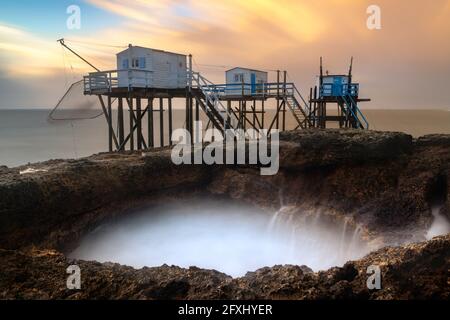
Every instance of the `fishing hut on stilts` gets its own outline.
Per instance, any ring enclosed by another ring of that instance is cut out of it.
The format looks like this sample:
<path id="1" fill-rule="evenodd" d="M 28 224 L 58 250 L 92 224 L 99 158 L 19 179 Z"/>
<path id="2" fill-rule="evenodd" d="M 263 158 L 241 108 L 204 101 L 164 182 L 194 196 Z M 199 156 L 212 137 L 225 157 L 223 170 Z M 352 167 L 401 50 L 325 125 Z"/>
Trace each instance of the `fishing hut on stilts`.
<path id="1" fill-rule="evenodd" d="M 202 117 L 207 119 L 207 127 L 218 129 L 222 134 L 227 129 L 246 129 L 251 128 L 257 131 L 275 129 L 286 130 L 288 116 L 295 124 L 293 129 L 325 128 L 328 121 L 337 121 L 340 127 L 368 129 L 368 124 L 358 107 L 357 103 L 370 100 L 359 98 L 359 84 L 352 83 L 351 66 L 348 76 L 322 75 L 322 61 L 319 84 L 310 93 L 309 99 L 305 99 L 295 84 L 287 79 L 287 71 L 276 71 L 276 82 L 269 82 L 267 72 L 247 68 L 237 67 L 226 71 L 226 84 L 214 84 L 203 75 L 193 69 L 192 56 L 130 45 L 124 50 L 117 54 L 117 69 L 104 71 L 99 70 L 67 45 L 63 39 L 59 39 L 60 44 L 87 63 L 96 70 L 83 77 L 83 94 L 97 97 L 108 125 L 108 139 L 109 151 L 140 150 L 173 145 L 170 136 L 174 129 L 174 101 L 181 102 L 184 112 L 184 126 L 190 134 L 193 143 L 198 141 L 196 137 L 200 133 L 194 127 Z M 339 106 L 339 116 L 326 115 L 327 106 L 333 102 Z M 274 105 L 274 111 L 269 113 L 267 109 L 268 100 Z M 115 118 L 113 110 L 117 110 Z"/>
<path id="2" fill-rule="evenodd" d="M 309 117 L 311 121 L 311 126 L 317 128 L 326 128 L 328 122 L 337 122 L 340 128 L 348 128 L 369 129 L 369 123 L 361 111 L 358 105 L 361 102 L 368 102 L 370 99 L 359 98 L 359 83 L 352 83 L 352 77 L 353 57 L 351 60 L 349 70 L 347 75 L 332 75 L 323 73 L 322 58 L 320 58 L 320 73 L 318 83 L 315 87 L 310 89 L 310 93 L 309 108 L 310 112 Z M 337 115 L 332 115 L 328 114 L 327 109 L 330 104 L 337 107 Z"/>

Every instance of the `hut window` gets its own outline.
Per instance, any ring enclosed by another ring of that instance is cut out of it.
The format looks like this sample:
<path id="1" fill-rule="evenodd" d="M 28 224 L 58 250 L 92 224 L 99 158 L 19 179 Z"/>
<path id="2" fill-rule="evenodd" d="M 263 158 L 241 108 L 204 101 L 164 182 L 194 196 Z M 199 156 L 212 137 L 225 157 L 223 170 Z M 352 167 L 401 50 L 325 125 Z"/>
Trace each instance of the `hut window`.
<path id="1" fill-rule="evenodd" d="M 124 59 L 123 61 L 122 59 L 122 68 L 124 69 L 128 69 L 129 67 L 129 63 L 128 59 Z"/>
<path id="2" fill-rule="evenodd" d="M 235 74 L 234 77 L 234 81 L 237 82 L 243 82 L 244 76 L 242 73 L 240 74 Z"/>
<path id="3" fill-rule="evenodd" d="M 132 61 L 132 68 L 138 68 L 139 66 L 139 59 L 135 58 L 133 58 Z"/>
<path id="4" fill-rule="evenodd" d="M 146 61 L 144 57 L 140 57 L 139 60 L 139 68 L 144 69 L 146 68 Z"/>

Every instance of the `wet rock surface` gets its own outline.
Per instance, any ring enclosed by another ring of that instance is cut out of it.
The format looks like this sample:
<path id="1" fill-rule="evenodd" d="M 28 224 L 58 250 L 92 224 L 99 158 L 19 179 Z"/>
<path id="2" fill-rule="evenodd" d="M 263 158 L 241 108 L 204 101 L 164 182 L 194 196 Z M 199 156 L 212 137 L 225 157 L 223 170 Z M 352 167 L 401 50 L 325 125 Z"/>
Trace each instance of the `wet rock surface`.
<path id="1" fill-rule="evenodd" d="M 34 250 L 27 252 L 12 250 L 0 250 L 0 258 L 4 272 L 0 273 L 0 299 L 7 299 L 430 299 L 450 299 L 448 267 L 450 263 L 450 235 L 435 238 L 427 242 L 392 248 L 384 248 L 372 253 L 360 260 L 347 263 L 344 267 L 316 273 L 304 266 L 281 266 L 267 267 L 248 273 L 243 277 L 234 279 L 220 272 L 192 267 L 185 269 L 174 266 L 164 266 L 153 268 L 143 268 L 138 270 L 117 264 L 67 260 L 63 254 L 52 250 Z M 81 290 L 69 290 L 66 286 L 66 267 L 75 262 L 81 269 Z M 367 269 L 371 265 L 381 266 L 381 290 L 368 290 L 367 285 Z"/>
<path id="2" fill-rule="evenodd" d="M 187 165 L 175 166 L 171 161 L 169 148 L 145 153 L 100 154 L 77 160 L 55 160 L 14 168 L 0 167 L 0 298 L 8 299 L 49 298 L 77 299 L 81 298 L 194 299 L 226 298 L 255 299 L 308 299 L 351 298 L 372 299 L 449 298 L 450 241 L 449 234 L 426 242 L 424 236 L 432 221 L 430 206 L 439 205 L 443 214 L 450 218 L 448 182 L 450 178 L 450 135 L 429 135 L 414 140 L 407 134 L 349 130 L 308 130 L 280 133 L 280 172 L 273 176 L 261 176 L 258 167 Z M 413 241 L 417 243 L 395 247 L 385 247 L 343 267 L 315 273 L 305 266 L 269 266 L 235 279 L 219 272 L 194 268 L 165 267 L 137 269 L 116 264 L 68 260 L 61 252 L 77 242 L 83 234 L 115 215 L 126 214 L 128 209 L 153 202 L 158 203 L 186 196 L 199 195 L 228 197 L 242 200 L 270 210 L 293 205 L 301 215 L 305 212 L 312 214 L 318 208 L 336 217 L 347 217 L 364 229 L 368 238 L 386 244 L 397 245 Z M 80 266 L 83 274 L 82 290 L 66 290 L 67 266 L 75 263 Z M 367 290 L 367 267 L 373 264 L 381 266 L 382 290 Z"/>

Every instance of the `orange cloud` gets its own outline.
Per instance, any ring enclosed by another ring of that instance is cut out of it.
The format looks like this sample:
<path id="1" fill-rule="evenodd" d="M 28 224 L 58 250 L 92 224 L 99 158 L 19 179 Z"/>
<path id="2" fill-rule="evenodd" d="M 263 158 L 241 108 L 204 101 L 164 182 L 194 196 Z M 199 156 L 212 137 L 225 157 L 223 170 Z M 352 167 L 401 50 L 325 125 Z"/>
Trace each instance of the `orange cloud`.
<path id="1" fill-rule="evenodd" d="M 17 77 L 24 76 L 48 75 L 54 72 L 55 60 L 57 56 L 55 52 L 56 43 L 45 40 L 17 27 L 0 23 L 0 53 L 1 61 L 0 68 L 9 76 Z"/>
<path id="2" fill-rule="evenodd" d="M 422 92 L 424 84 L 429 86 L 430 97 L 433 91 L 433 78 L 449 84 L 450 54 L 450 14 L 450 0 L 432 0 L 425 6 L 418 2 L 383 0 L 375 1 L 382 8 L 382 30 L 370 32 L 366 27 L 366 8 L 374 2 L 370 0 L 323 0 L 319 1 L 293 0 L 231 0 L 223 1 L 201 0 L 84 0 L 89 4 L 121 16 L 121 22 L 85 36 L 73 37 L 72 46 L 101 69 L 115 68 L 115 53 L 121 49 L 90 45 L 85 43 L 101 43 L 125 46 L 129 43 L 193 55 L 198 70 L 207 72 L 213 81 L 223 81 L 223 67 L 211 68 L 203 65 L 246 66 L 264 69 L 288 69 L 293 79 L 305 88 L 314 83 L 319 56 L 325 56 L 326 68 L 333 72 L 345 72 L 350 56 L 355 56 L 355 71 L 359 78 L 373 88 L 398 91 L 385 96 L 406 96 L 408 90 Z M 59 45 L 52 39 L 46 39 L 23 29 L 0 23 L 0 68 L 12 76 L 27 74 L 34 76 L 49 74 L 62 71 L 63 64 Z M 89 72 L 90 68 L 71 54 L 67 54 L 64 62 L 79 74 Z M 407 85 L 411 78 L 411 74 L 417 75 L 422 81 L 416 90 Z"/>

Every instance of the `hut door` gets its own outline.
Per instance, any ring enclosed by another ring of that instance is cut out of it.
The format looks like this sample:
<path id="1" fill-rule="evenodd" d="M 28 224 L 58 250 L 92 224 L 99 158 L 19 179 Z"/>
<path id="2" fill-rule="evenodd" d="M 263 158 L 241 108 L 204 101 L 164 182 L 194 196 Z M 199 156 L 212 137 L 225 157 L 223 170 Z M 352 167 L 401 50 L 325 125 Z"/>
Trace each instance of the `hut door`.
<path id="1" fill-rule="evenodd" d="M 342 94 L 342 79 L 339 77 L 334 77 L 333 81 L 333 85 L 332 94 L 334 96 L 341 96 Z"/>
<path id="2" fill-rule="evenodd" d="M 256 75 L 255 73 L 251 73 L 251 94 L 255 94 L 256 92 Z"/>

